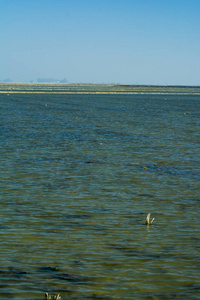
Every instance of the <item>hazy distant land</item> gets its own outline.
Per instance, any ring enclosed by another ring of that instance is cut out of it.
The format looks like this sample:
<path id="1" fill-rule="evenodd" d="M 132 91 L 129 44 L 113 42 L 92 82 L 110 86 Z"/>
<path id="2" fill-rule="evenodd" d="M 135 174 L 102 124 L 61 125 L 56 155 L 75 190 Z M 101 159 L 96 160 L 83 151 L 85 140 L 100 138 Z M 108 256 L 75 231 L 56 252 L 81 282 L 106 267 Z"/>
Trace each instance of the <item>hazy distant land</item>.
<path id="1" fill-rule="evenodd" d="M 37 84 L 33 83 L 29 84 L 17 83 L 0 83 L 0 93 L 10 94 L 13 93 L 45 93 L 68 94 L 189 94 L 200 95 L 200 86 L 167 86 L 145 85 L 131 85 L 109 84 Z"/>

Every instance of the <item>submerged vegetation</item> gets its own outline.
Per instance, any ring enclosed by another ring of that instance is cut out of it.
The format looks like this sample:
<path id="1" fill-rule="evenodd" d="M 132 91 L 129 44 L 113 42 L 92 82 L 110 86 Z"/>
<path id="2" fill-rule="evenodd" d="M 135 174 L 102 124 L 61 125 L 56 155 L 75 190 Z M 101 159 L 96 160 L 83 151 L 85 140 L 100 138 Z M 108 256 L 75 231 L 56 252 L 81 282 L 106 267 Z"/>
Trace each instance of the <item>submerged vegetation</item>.
<path id="1" fill-rule="evenodd" d="M 153 222 L 155 218 L 153 218 L 150 222 L 150 215 L 151 215 L 149 212 L 146 218 L 146 225 L 152 225 Z"/>
<path id="2" fill-rule="evenodd" d="M 45 298 L 43 299 L 48 300 L 61 300 L 61 298 L 60 294 L 59 294 L 52 296 L 47 293 L 45 293 Z"/>

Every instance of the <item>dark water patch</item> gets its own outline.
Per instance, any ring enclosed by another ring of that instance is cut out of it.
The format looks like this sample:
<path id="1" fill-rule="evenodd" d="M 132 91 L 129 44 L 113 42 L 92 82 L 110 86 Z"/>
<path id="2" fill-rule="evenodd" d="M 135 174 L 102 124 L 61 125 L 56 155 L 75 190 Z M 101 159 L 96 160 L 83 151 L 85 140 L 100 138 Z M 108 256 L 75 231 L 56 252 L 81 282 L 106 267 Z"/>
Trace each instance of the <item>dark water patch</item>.
<path id="1" fill-rule="evenodd" d="M 147 194 L 138 194 L 138 196 L 143 197 L 149 198 L 153 198 L 154 196 L 155 195 Z"/>
<path id="2" fill-rule="evenodd" d="M 7 230 L 11 228 L 11 227 L 3 225 L 0 225 L 0 230 Z"/>
<path id="3" fill-rule="evenodd" d="M 76 219 L 87 219 L 92 217 L 91 213 L 90 215 L 88 214 L 89 215 L 83 214 L 68 214 L 66 215 L 66 214 L 61 217 L 67 219 L 65 220 Z"/>
<path id="4" fill-rule="evenodd" d="M 102 164 L 104 162 L 100 161 L 95 160 L 97 161 L 92 160 L 94 161 L 90 160 L 89 161 L 85 161 L 86 164 Z"/>
<path id="5" fill-rule="evenodd" d="M 176 166 L 172 166 L 168 165 L 168 166 L 157 163 L 155 164 L 149 164 L 142 166 L 143 169 L 147 171 L 156 172 L 160 174 L 161 174 L 179 177 L 184 177 L 189 178 L 200 179 L 200 171 L 198 170 L 187 170 L 183 169 L 180 167 Z"/>
<path id="6" fill-rule="evenodd" d="M 133 249 L 130 245 L 129 247 L 127 246 L 120 245 L 116 245 L 111 247 L 122 252 L 127 256 L 134 257 L 140 260 L 141 259 L 145 260 L 154 259 L 160 259 L 164 258 L 161 256 L 163 255 L 150 253 L 146 250 L 141 250 Z"/>
<path id="7" fill-rule="evenodd" d="M 84 276 L 78 275 L 67 273 L 60 273 L 53 276 L 53 278 L 61 280 L 74 282 L 78 284 L 91 284 L 91 278 Z M 92 282 L 94 280 L 93 278 Z"/>
<path id="8" fill-rule="evenodd" d="M 98 295 L 97 293 L 95 294 L 90 295 L 86 295 L 84 296 L 83 294 L 82 298 L 85 299 L 106 299 L 104 300 L 109 299 L 107 300 L 111 299 L 115 299 L 112 297 L 111 297 L 104 295 Z"/>
<path id="9" fill-rule="evenodd" d="M 44 278 L 48 276 L 49 276 L 53 279 L 57 279 L 57 280 L 73 282 L 79 284 L 83 284 L 92 283 L 90 282 L 94 280 L 94 278 L 92 279 L 87 276 L 86 276 L 79 274 L 68 272 L 63 272 L 63 270 L 58 267 L 54 267 L 49 266 L 45 267 L 42 267 L 38 269 L 40 276 L 44 276 Z"/>
<path id="10" fill-rule="evenodd" d="M 63 235 L 64 233 L 57 230 L 45 230 L 44 234 L 52 234 L 59 235 Z"/>
<path id="11" fill-rule="evenodd" d="M 200 197 L 196 197 L 192 199 L 192 200 L 198 204 L 199 203 L 200 205 Z"/>
<path id="12" fill-rule="evenodd" d="M 8 276 L 15 276 L 20 277 L 26 274 L 27 274 L 27 272 L 22 270 L 11 267 L 10 267 L 6 269 L 0 269 L 0 274 L 2 275 L 4 274 Z"/>

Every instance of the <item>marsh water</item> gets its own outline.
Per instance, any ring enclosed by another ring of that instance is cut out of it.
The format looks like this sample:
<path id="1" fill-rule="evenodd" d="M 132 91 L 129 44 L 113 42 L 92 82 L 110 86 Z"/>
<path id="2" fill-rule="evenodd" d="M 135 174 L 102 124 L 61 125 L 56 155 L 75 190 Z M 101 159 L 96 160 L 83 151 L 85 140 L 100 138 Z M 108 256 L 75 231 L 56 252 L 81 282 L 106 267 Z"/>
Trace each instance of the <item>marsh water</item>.
<path id="1" fill-rule="evenodd" d="M 200 259 L 199 211 L 200 203 L 200 95 L 91 95 L 33 94 L 29 94 L 1 94 L 1 113 L 0 175 L 1 179 L 0 200 L 0 299 L 43 299 L 44 293 L 61 294 L 62 299 L 150 299 L 154 300 L 177 299 L 200 299 L 200 285 L 199 281 Z M 145 220 L 148 212 L 155 218 L 152 226 L 145 226 Z"/>

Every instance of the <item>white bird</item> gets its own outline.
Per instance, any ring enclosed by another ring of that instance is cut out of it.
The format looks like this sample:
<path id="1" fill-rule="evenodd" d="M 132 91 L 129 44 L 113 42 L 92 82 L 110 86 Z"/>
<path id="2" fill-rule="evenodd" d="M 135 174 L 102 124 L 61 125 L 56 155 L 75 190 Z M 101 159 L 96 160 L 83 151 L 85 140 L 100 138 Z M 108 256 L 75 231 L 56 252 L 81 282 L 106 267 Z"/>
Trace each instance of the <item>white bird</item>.
<path id="1" fill-rule="evenodd" d="M 153 218 L 150 222 L 150 215 L 151 215 L 149 212 L 146 218 L 146 225 L 151 225 L 153 222 L 155 218 Z"/>

